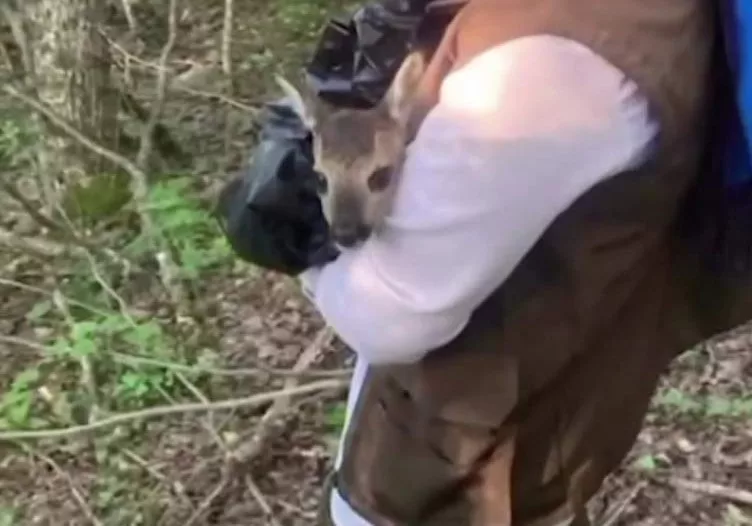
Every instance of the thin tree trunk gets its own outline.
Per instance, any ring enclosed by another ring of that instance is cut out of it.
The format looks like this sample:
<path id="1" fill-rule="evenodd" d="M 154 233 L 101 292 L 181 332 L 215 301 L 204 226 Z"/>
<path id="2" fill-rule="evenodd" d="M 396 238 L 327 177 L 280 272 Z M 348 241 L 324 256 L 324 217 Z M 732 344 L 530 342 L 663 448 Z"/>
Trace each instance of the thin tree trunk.
<path id="1" fill-rule="evenodd" d="M 99 0 L 22 0 L 19 7 L 28 26 L 34 71 L 27 71 L 28 84 L 42 101 L 86 135 L 109 149 L 118 150 L 118 116 L 119 96 L 112 83 L 112 65 L 108 44 L 98 30 L 105 16 L 106 2 Z M 94 155 L 66 136 L 51 130 L 41 140 L 39 151 L 39 169 L 46 188 L 47 197 L 57 200 L 52 179 L 67 185 L 87 184 L 91 177 L 112 172 L 113 167 L 103 159 Z"/>

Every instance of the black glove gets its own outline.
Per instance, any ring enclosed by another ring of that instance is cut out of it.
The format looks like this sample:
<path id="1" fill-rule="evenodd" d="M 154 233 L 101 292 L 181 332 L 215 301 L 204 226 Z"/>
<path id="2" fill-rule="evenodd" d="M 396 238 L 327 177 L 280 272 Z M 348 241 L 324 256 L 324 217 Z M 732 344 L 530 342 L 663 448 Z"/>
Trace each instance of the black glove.
<path id="1" fill-rule="evenodd" d="M 331 241 L 316 191 L 316 175 L 313 171 L 310 135 L 288 104 L 283 100 L 268 105 L 262 122 L 261 141 L 255 149 L 249 167 L 224 187 L 220 196 L 218 210 L 225 235 L 238 256 L 258 266 L 294 276 L 312 266 L 322 265 L 337 258 L 338 252 Z M 410 47 L 420 45 L 430 50 L 438 41 L 444 29 L 464 0 L 382 0 L 367 4 L 347 20 L 333 20 L 326 26 L 318 47 L 307 69 L 308 80 L 317 94 L 331 104 L 343 107 L 371 107 L 382 98 Z"/>

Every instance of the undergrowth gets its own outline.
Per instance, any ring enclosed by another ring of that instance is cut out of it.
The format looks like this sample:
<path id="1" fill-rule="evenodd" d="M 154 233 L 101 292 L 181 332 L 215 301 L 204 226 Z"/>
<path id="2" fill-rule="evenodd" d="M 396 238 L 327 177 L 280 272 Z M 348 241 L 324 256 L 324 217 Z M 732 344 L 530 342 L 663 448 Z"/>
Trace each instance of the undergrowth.
<path id="1" fill-rule="evenodd" d="M 207 365 L 207 354 L 196 354 L 171 324 L 146 313 L 133 312 L 112 285 L 113 277 L 106 267 L 92 260 L 78 263 L 79 268 L 48 298 L 41 299 L 26 313 L 26 319 L 39 334 L 52 335 L 38 349 L 40 358 L 17 374 L 0 398 L 0 428 L 37 428 L 86 422 L 96 412 L 106 412 L 137 408 L 177 396 L 191 388 L 201 375 L 190 372 L 176 372 L 171 367 L 174 363 Z M 202 209 L 193 192 L 188 178 L 170 178 L 153 186 L 147 202 L 156 219 L 157 235 L 167 239 L 175 253 L 182 279 L 188 283 L 197 281 L 203 272 L 230 264 L 233 260 L 231 250 L 210 213 Z M 145 256 L 154 252 L 154 240 L 140 234 L 132 237 L 122 254 L 134 261 L 144 261 Z"/>

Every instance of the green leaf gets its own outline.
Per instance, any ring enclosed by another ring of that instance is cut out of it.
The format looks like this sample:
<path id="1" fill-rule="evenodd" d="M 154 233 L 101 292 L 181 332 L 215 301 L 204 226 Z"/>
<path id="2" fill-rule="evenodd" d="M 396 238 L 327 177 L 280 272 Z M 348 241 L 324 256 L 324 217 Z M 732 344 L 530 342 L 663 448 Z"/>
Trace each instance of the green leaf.
<path id="1" fill-rule="evenodd" d="M 14 404 L 6 408 L 5 413 L 10 421 L 17 424 L 22 424 L 28 419 L 31 408 L 32 398 L 30 394 L 26 392 L 26 396 L 18 399 Z"/>
<path id="2" fill-rule="evenodd" d="M 163 334 L 161 327 L 155 322 L 151 321 L 145 323 L 139 324 L 135 326 L 131 326 L 129 330 L 123 335 L 124 340 L 133 345 L 142 348 L 150 347 L 153 346 L 162 338 Z"/>
<path id="3" fill-rule="evenodd" d="M 97 350 L 97 345 L 95 341 L 91 339 L 81 339 L 74 342 L 70 349 L 70 354 L 77 358 L 81 358 L 90 356 L 95 354 Z"/>
<path id="4" fill-rule="evenodd" d="M 681 412 L 685 413 L 701 411 L 703 408 L 701 403 L 693 399 L 681 391 L 675 388 L 671 388 L 658 399 L 659 404 L 673 408 Z"/>
<path id="5" fill-rule="evenodd" d="M 117 333 L 130 327 L 130 321 L 120 314 L 114 314 L 102 318 L 99 322 L 99 331 L 109 334 Z"/>
<path id="6" fill-rule="evenodd" d="M 69 341 L 65 338 L 61 338 L 56 340 L 49 349 L 51 354 L 59 356 L 69 356 L 72 352 L 71 345 Z"/>
<path id="7" fill-rule="evenodd" d="M 39 370 L 35 367 L 31 367 L 17 374 L 13 382 L 13 390 L 17 389 L 26 388 L 31 384 L 39 380 L 40 374 Z"/>
<path id="8" fill-rule="evenodd" d="M 707 402 L 707 407 L 706 411 L 708 416 L 730 416 L 733 412 L 733 405 L 731 400 L 717 396 L 709 396 Z"/>
<path id="9" fill-rule="evenodd" d="M 71 329 L 71 339 L 75 340 L 82 339 L 88 339 L 95 335 L 99 328 L 99 324 L 93 321 L 84 321 L 75 323 Z"/>
<path id="10" fill-rule="evenodd" d="M 148 378 L 142 374 L 134 372 L 127 372 L 120 376 L 120 384 L 125 391 L 137 396 L 141 396 L 145 394 L 149 391 Z"/>
<path id="11" fill-rule="evenodd" d="M 16 523 L 17 515 L 16 511 L 12 508 L 5 506 L 0 506 L 0 526 L 14 526 Z"/>
<path id="12" fill-rule="evenodd" d="M 331 427 L 339 430 L 343 428 L 346 420 L 346 403 L 339 403 L 332 407 L 327 413 L 327 424 Z"/>
<path id="13" fill-rule="evenodd" d="M 735 406 L 735 410 L 738 415 L 743 416 L 752 416 L 752 398 L 746 399 L 736 401 Z"/>
<path id="14" fill-rule="evenodd" d="M 655 459 L 653 455 L 647 454 L 637 459 L 634 464 L 636 468 L 642 471 L 651 472 L 655 471 L 657 468 L 657 464 Z"/>

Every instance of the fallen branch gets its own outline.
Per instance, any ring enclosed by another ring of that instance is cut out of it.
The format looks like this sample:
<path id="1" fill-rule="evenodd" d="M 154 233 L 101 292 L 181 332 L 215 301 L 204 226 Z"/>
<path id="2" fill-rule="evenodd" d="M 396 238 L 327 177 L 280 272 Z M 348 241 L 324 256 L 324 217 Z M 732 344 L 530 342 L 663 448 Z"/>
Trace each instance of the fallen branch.
<path id="1" fill-rule="evenodd" d="M 247 442 L 236 449 L 233 454 L 233 460 L 243 463 L 251 462 L 260 454 L 264 445 L 272 433 L 273 423 L 287 411 L 290 405 L 291 396 L 279 396 L 261 419 L 252 438 Z M 311 344 L 302 353 L 292 369 L 293 373 L 299 373 L 310 367 L 326 345 L 330 342 L 334 335 L 333 330 L 326 325 L 317 335 Z M 293 390 L 297 388 L 298 382 L 297 378 L 291 377 L 286 380 L 284 389 Z"/>
<path id="2" fill-rule="evenodd" d="M 40 430 L 0 431 L 0 441 L 13 441 L 35 439 L 48 439 L 69 437 L 131 421 L 151 419 L 158 417 L 189 413 L 213 411 L 246 407 L 255 407 L 278 399 L 282 397 L 289 397 L 323 391 L 341 389 L 347 387 L 347 381 L 331 379 L 308 383 L 291 389 L 282 389 L 258 394 L 247 397 L 231 399 L 207 403 L 192 403 L 153 407 L 141 410 L 112 415 L 107 418 L 87 424 L 68 427 Z"/>
<path id="3" fill-rule="evenodd" d="M 743 490 L 709 482 L 695 481 L 672 477 L 667 481 L 670 485 L 676 488 L 713 497 L 725 499 L 741 504 L 752 506 L 752 491 Z"/>

